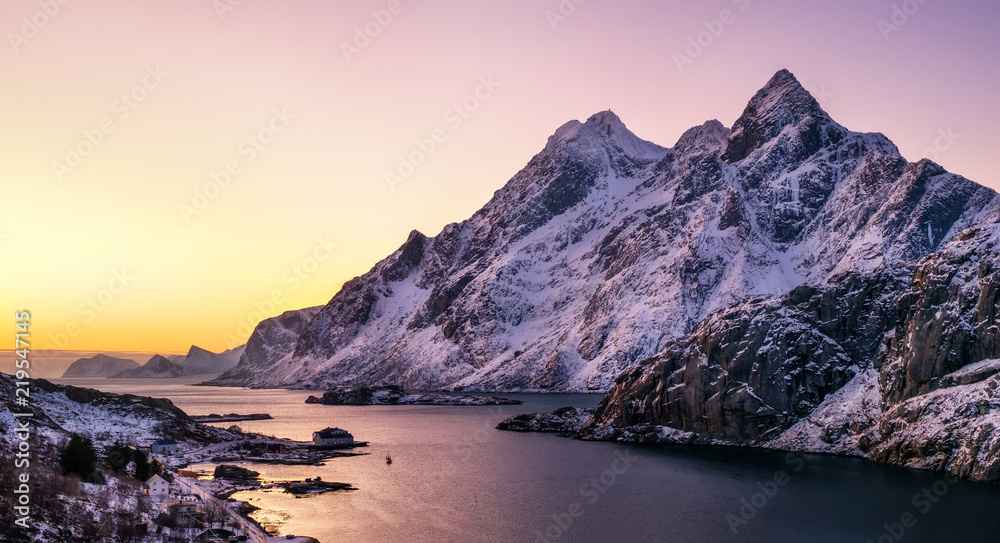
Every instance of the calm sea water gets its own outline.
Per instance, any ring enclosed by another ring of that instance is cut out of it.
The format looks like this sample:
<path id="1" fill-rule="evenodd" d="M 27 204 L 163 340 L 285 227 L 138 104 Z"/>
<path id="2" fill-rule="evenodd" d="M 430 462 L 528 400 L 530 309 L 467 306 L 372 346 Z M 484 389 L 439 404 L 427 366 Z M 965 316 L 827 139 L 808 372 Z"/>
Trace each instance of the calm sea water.
<path id="1" fill-rule="evenodd" d="M 328 406 L 303 404 L 309 392 L 196 387 L 183 380 L 60 380 L 58 381 L 105 390 L 169 398 L 190 414 L 269 412 L 275 420 L 237 422 L 246 430 L 303 440 L 322 427 L 339 425 L 370 444 L 369 455 L 334 459 L 322 467 L 248 465 L 272 480 L 314 478 L 351 483 L 359 490 L 298 499 L 280 492 L 246 492 L 235 496 L 263 508 L 255 517 L 283 534 L 311 535 L 323 542 L 618 542 L 891 542 L 1000 541 L 1000 486 L 945 481 L 941 475 L 890 468 L 845 458 L 785 454 L 722 448 L 650 447 L 584 442 L 548 435 L 495 431 L 497 421 L 520 412 L 549 410 L 566 405 L 593 407 L 601 398 L 593 395 L 503 395 L 523 400 L 525 405 L 500 407 Z M 385 453 L 391 453 L 395 463 L 386 466 Z"/>

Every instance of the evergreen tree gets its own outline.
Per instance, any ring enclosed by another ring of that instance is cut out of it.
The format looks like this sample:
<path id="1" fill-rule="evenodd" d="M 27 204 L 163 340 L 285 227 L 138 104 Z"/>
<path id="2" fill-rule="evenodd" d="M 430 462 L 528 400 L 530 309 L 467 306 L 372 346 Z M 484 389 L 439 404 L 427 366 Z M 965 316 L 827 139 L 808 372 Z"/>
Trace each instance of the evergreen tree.
<path id="1" fill-rule="evenodd" d="M 132 460 L 132 449 L 126 445 L 118 443 L 107 449 L 107 464 L 117 473 L 124 473 L 128 465 Z"/>
<path id="2" fill-rule="evenodd" d="M 75 474 L 84 480 L 89 480 L 95 471 L 97 460 L 97 454 L 90 439 L 77 434 L 73 434 L 69 442 L 60 454 L 59 461 L 64 475 Z"/>
<path id="3" fill-rule="evenodd" d="M 133 449 L 133 459 L 135 463 L 134 474 L 135 479 L 142 481 L 146 481 L 154 474 L 147 455 L 146 453 L 138 449 Z"/>

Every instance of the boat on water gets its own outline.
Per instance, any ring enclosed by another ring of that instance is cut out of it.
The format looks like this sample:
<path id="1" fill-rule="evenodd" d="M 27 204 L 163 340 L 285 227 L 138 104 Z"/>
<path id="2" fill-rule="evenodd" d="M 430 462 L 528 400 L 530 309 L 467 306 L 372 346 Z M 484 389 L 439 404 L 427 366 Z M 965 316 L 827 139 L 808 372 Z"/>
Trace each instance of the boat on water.
<path id="1" fill-rule="evenodd" d="M 386 464 L 392 464 L 392 460 L 390 455 L 387 452 L 386 457 Z"/>

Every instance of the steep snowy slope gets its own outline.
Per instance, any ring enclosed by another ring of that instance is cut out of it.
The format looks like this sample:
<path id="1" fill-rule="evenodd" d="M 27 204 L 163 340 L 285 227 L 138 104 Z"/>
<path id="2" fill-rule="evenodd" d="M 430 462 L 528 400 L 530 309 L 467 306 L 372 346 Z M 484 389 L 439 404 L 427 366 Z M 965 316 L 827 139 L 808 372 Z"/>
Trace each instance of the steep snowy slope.
<path id="1" fill-rule="evenodd" d="M 884 265 L 912 261 L 934 251 L 963 228 L 997 211 L 996 193 L 924 161 L 909 164 L 883 135 L 854 133 L 833 121 L 790 73 L 781 70 L 751 100 L 731 130 L 713 120 L 687 131 L 670 150 L 639 139 L 610 111 L 561 126 L 538 155 L 469 220 L 449 225 L 433 239 L 413 231 L 403 246 L 364 275 L 349 282 L 310 322 L 291 352 L 262 372 L 237 367 L 229 385 L 325 387 L 348 384 L 398 384 L 416 389 L 461 388 L 488 390 L 608 390 L 621 372 L 660 350 L 666 341 L 687 335 L 706 315 L 754 295 L 782 293 L 802 284 L 819 285 L 838 272 L 870 272 Z"/>
<path id="2" fill-rule="evenodd" d="M 218 377 L 203 384 L 221 386 L 241 386 L 251 380 L 257 375 L 265 375 L 272 371 L 275 365 L 292 352 L 299 337 L 313 317 L 318 313 L 321 307 L 313 307 L 300 310 L 288 311 L 278 316 L 261 321 L 255 328 L 247 344 L 237 349 L 241 354 L 238 364 Z"/>

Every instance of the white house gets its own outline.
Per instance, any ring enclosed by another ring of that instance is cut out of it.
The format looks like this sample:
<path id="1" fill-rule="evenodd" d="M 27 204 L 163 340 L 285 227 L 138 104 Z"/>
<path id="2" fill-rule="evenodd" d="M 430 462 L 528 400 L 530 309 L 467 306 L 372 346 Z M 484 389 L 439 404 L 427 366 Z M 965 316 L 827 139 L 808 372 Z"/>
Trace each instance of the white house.
<path id="1" fill-rule="evenodd" d="M 156 454 L 171 455 L 177 453 L 177 442 L 172 439 L 162 439 L 152 443 L 151 447 L 151 451 Z"/>
<path id="2" fill-rule="evenodd" d="M 144 494 L 156 499 L 164 499 L 168 497 L 170 485 L 167 481 L 158 475 L 154 475 L 142 485 L 142 490 Z"/>
<path id="3" fill-rule="evenodd" d="M 354 445 L 354 436 L 345 430 L 338 428 L 329 428 L 329 427 L 313 433 L 313 441 L 315 445 L 324 446 L 331 446 Z"/>

